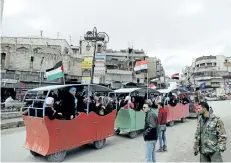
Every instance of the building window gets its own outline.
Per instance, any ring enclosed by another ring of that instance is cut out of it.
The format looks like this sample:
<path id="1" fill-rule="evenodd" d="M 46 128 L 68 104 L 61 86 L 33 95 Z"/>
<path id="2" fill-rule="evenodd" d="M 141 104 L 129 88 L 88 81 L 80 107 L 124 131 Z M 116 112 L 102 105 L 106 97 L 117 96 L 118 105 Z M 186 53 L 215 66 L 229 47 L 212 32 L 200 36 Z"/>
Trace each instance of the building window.
<path id="1" fill-rule="evenodd" d="M 16 52 L 19 54 L 26 54 L 29 50 L 28 49 L 24 47 L 21 47 L 17 49 L 16 48 Z"/>
<path id="2" fill-rule="evenodd" d="M 30 68 L 33 69 L 34 56 L 31 56 L 30 61 Z"/>
<path id="3" fill-rule="evenodd" d="M 201 63 L 200 66 L 201 67 L 205 67 L 205 63 Z"/>
<path id="4" fill-rule="evenodd" d="M 5 67 L 5 65 L 6 53 L 1 53 L 1 69 L 4 69 Z"/>
<path id="5" fill-rule="evenodd" d="M 5 76 L 6 79 L 14 79 L 14 76 L 16 76 L 12 73 L 6 73 Z"/>
<path id="6" fill-rule="evenodd" d="M 207 63 L 208 68 L 209 67 L 212 67 L 212 63 Z"/>
<path id="7" fill-rule="evenodd" d="M 33 53 L 38 53 L 41 48 L 36 48 L 32 50 L 35 52 Z"/>
<path id="8" fill-rule="evenodd" d="M 20 80 L 20 74 L 15 74 L 15 80 Z"/>
<path id="9" fill-rule="evenodd" d="M 27 77 L 27 81 L 38 81 L 39 80 L 39 76 L 35 75 L 28 75 Z"/>
<path id="10" fill-rule="evenodd" d="M 64 54 L 68 54 L 69 50 L 65 47 L 64 52 Z"/>

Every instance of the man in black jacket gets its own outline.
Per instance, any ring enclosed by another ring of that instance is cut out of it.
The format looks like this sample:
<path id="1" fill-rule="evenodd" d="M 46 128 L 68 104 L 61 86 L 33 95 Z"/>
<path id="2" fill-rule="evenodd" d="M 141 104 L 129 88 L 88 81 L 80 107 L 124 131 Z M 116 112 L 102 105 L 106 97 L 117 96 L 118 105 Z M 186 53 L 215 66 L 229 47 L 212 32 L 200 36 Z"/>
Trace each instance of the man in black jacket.
<path id="1" fill-rule="evenodd" d="M 154 113 L 153 109 L 151 109 L 149 105 L 145 103 L 143 106 L 143 110 L 146 114 L 145 121 L 145 131 L 143 135 L 144 136 L 144 140 L 146 145 L 146 162 L 152 162 L 152 163 L 156 162 L 156 157 L 155 159 L 156 153 L 156 148 L 155 150 L 157 140 L 158 138 L 157 130 L 158 126 L 158 118 L 156 114 Z"/>

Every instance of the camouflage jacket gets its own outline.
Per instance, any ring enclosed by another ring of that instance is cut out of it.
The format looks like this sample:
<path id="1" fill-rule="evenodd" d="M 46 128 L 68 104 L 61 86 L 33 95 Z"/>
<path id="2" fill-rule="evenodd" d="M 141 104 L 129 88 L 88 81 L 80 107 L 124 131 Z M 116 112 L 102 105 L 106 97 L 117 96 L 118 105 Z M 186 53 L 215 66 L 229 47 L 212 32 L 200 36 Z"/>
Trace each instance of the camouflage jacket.
<path id="1" fill-rule="evenodd" d="M 195 142 L 194 146 L 197 145 L 200 152 L 201 153 L 206 154 L 213 153 L 217 151 L 225 151 L 226 149 L 226 133 L 223 122 L 221 121 L 219 117 L 217 117 L 213 114 L 210 114 L 208 121 L 205 124 L 201 115 L 198 120 L 196 132 L 195 137 Z"/>

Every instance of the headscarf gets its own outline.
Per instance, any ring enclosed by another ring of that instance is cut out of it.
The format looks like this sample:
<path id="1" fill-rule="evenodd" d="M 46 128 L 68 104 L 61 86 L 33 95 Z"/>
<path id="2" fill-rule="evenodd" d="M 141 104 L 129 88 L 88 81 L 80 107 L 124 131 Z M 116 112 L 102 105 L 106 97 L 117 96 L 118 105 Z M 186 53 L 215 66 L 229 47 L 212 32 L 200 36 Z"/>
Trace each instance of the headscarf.
<path id="1" fill-rule="evenodd" d="M 130 96 L 126 96 L 125 99 L 125 101 L 128 101 L 128 103 L 131 103 L 131 97 Z"/>
<path id="2" fill-rule="evenodd" d="M 74 96 L 75 102 L 75 107 L 77 110 L 77 105 L 78 99 L 71 93 L 74 91 L 76 91 L 76 88 L 72 87 L 69 89 L 69 93 L 70 93 Z"/>
<path id="3" fill-rule="evenodd" d="M 46 103 L 45 101 L 46 106 L 52 106 L 53 107 L 54 102 L 54 98 L 50 97 L 49 96 L 46 100 Z"/>

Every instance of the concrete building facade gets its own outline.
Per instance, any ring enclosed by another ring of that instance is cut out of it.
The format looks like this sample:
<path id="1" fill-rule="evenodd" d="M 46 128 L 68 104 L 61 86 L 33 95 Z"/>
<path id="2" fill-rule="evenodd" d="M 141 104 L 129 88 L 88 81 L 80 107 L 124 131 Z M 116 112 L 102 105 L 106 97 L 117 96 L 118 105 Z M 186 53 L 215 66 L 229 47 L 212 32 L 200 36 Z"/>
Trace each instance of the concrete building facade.
<path id="1" fill-rule="evenodd" d="M 131 49 L 131 51 L 128 49 L 119 50 L 119 51 L 108 49 L 106 47 L 107 45 L 100 43 L 98 43 L 100 46 L 97 45 L 96 53 L 100 53 L 105 55 L 106 56 L 105 65 L 105 75 L 101 76 L 99 80 L 98 81 L 103 84 L 109 85 L 113 88 L 120 88 L 127 84 L 128 83 L 135 83 L 139 85 L 146 85 L 147 83 L 147 73 L 143 73 L 137 74 L 134 71 L 135 62 L 147 59 L 148 63 L 148 78 L 151 79 L 158 76 L 164 76 L 164 70 L 160 60 L 154 57 L 148 57 L 143 50 Z M 94 52 L 94 48 L 91 43 L 84 40 L 80 42 L 80 48 L 81 54 L 85 57 L 93 56 Z M 85 72 L 87 71 L 89 73 L 84 73 L 83 76 L 89 76 L 91 73 L 91 69 L 87 69 L 83 68 L 81 72 Z M 85 48 L 90 45 L 92 47 L 89 49 Z"/>
<path id="2" fill-rule="evenodd" d="M 226 76 L 231 74 L 231 57 L 227 57 L 223 55 L 219 55 L 215 56 L 203 56 L 195 59 L 192 64 L 191 66 L 187 66 L 183 71 L 184 76 L 186 76 L 186 79 L 189 79 L 189 83 L 194 84 L 198 86 L 203 82 L 205 82 L 206 86 L 206 88 L 211 90 L 222 89 L 224 93 L 225 92 L 229 91 L 231 87 L 230 83 L 228 83 L 224 82 L 224 80 L 223 76 Z M 227 85 L 230 85 L 230 88 L 227 88 Z"/>
<path id="3" fill-rule="evenodd" d="M 30 38 L 22 37 L 24 38 L 14 37 L 1 37 L 1 80 L 2 88 L 27 89 L 33 88 L 42 85 L 46 85 L 52 83 L 61 83 L 61 79 L 51 82 L 47 81 L 44 75 L 45 70 L 51 68 L 59 61 L 63 61 L 65 76 L 66 81 L 70 80 L 79 81 L 81 80 L 81 65 L 82 57 L 79 52 L 79 48 L 70 46 L 66 40 L 60 39 L 52 39 L 40 37 L 36 38 Z"/>
<path id="4" fill-rule="evenodd" d="M 145 57 L 147 57 L 143 51 L 133 50 L 132 49 L 131 53 L 128 53 L 128 50 L 123 50 L 117 51 L 107 50 L 106 53 L 106 76 L 105 83 L 109 84 L 111 83 L 118 82 L 116 83 L 121 82 L 121 84 L 125 84 L 129 82 L 137 83 L 141 83 L 144 84 L 145 80 L 146 74 L 142 73 L 138 74 L 135 74 L 134 69 L 134 68 L 136 61 L 139 61 L 145 59 Z"/>

